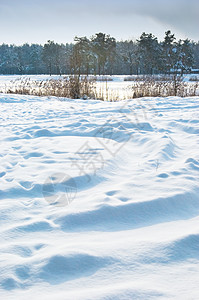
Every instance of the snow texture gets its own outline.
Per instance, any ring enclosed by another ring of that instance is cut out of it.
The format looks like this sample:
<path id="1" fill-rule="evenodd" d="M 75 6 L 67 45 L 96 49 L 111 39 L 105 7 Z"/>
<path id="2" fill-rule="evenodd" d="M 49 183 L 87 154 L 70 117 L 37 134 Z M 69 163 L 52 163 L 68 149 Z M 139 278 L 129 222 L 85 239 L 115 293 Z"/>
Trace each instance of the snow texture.
<path id="1" fill-rule="evenodd" d="M 72 299 L 91 300 L 166 299 L 197 300 L 199 296 L 198 286 L 199 278 L 199 148 L 199 97 L 191 98 L 145 98 L 111 103 L 92 100 L 75 100 L 16 95 L 8 95 L 0 94 L 0 125 L 1 129 L 0 172 L 0 299 L 36 299 L 61 300 Z"/>

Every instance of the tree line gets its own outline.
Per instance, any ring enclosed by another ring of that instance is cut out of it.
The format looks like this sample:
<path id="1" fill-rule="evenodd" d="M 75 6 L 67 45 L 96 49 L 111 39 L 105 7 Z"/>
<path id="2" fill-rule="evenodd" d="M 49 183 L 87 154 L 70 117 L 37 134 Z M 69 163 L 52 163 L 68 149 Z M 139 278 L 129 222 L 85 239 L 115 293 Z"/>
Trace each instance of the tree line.
<path id="1" fill-rule="evenodd" d="M 34 44 L 25 44 L 20 46 L 4 44 L 0 45 L 0 74 L 71 74 L 75 74 L 79 75 L 84 74 L 114 75 L 121 74 L 127 75 L 140 74 L 169 74 L 174 72 L 178 72 L 182 74 L 189 72 L 193 69 L 199 69 L 199 42 L 190 41 L 189 39 L 181 40 L 176 40 L 175 36 L 169 29 L 165 34 L 164 40 L 160 42 L 152 33 L 142 33 L 138 40 L 134 40 L 118 41 L 113 37 L 104 33 L 97 33 L 89 38 L 87 37 L 74 37 L 74 43 L 59 44 L 49 40 L 44 45 Z"/>

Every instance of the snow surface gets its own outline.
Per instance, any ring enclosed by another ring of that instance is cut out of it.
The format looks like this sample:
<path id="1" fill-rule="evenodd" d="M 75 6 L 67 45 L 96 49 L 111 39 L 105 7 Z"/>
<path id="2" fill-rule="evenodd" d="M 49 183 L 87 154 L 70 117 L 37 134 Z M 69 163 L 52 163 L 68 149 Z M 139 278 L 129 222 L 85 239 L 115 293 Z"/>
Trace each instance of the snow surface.
<path id="1" fill-rule="evenodd" d="M 108 300 L 149 299 L 199 299 L 199 183 L 199 97 L 189 98 L 144 98 L 112 103 L 90 100 L 75 100 L 28 96 L 0 94 L 1 143 L 0 158 L 0 299 L 54 299 L 58 300 L 75 299 L 87 300 L 100 299 Z"/>

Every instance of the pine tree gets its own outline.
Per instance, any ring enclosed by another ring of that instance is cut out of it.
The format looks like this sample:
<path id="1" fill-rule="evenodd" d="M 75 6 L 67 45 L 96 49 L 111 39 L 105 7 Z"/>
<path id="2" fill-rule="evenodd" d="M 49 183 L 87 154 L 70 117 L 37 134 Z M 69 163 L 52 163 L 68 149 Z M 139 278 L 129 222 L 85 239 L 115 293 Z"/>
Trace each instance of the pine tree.
<path id="1" fill-rule="evenodd" d="M 193 53 L 192 45 L 189 39 L 186 39 L 182 41 L 181 40 L 178 42 L 179 54 L 178 53 L 179 58 L 178 63 L 179 68 L 181 71 L 181 75 L 183 75 L 185 73 L 190 73 L 191 69 L 193 65 L 194 60 Z"/>
<path id="2" fill-rule="evenodd" d="M 156 37 L 150 33 L 151 34 L 145 34 L 147 33 L 143 32 L 138 41 L 137 39 L 138 45 L 137 58 L 139 62 L 139 66 L 141 70 L 141 72 L 148 74 L 152 74 L 158 71 L 160 64 L 161 52 L 161 48 Z"/>
<path id="3" fill-rule="evenodd" d="M 98 70 L 98 74 L 101 75 L 101 70 L 104 75 L 105 73 L 105 66 L 107 62 L 114 58 L 116 47 L 116 42 L 115 38 L 111 37 L 110 36 L 103 33 L 98 33 L 91 37 L 92 50 L 96 58 L 97 62 Z"/>
<path id="4" fill-rule="evenodd" d="M 170 74 L 171 68 L 172 70 L 175 64 L 176 57 L 175 53 L 176 47 L 175 41 L 176 39 L 174 33 L 173 35 L 169 29 L 165 34 L 164 40 L 162 44 L 162 68 L 163 72 Z"/>

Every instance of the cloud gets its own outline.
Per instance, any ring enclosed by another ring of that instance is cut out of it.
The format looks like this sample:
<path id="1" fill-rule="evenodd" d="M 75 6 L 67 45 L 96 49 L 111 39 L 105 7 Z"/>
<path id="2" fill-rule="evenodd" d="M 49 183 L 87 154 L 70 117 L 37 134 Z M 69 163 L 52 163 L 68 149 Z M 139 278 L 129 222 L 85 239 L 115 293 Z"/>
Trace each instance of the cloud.
<path id="1" fill-rule="evenodd" d="M 59 42 L 68 42 L 72 41 L 75 35 L 85 35 L 89 36 L 97 32 L 102 31 L 112 34 L 117 38 L 123 37 L 125 39 L 133 36 L 138 37 L 144 31 L 153 33 L 162 39 L 165 30 L 170 29 L 181 38 L 189 37 L 198 41 L 199 37 L 198 27 L 199 25 L 199 4 L 198 0 L 108 0 L 55 0 L 36 0 L 32 1 L 22 0 L 0 0 L 0 21 L 1 31 L 0 42 L 16 43 L 29 42 L 38 42 L 43 43 L 48 39 L 53 39 Z"/>

